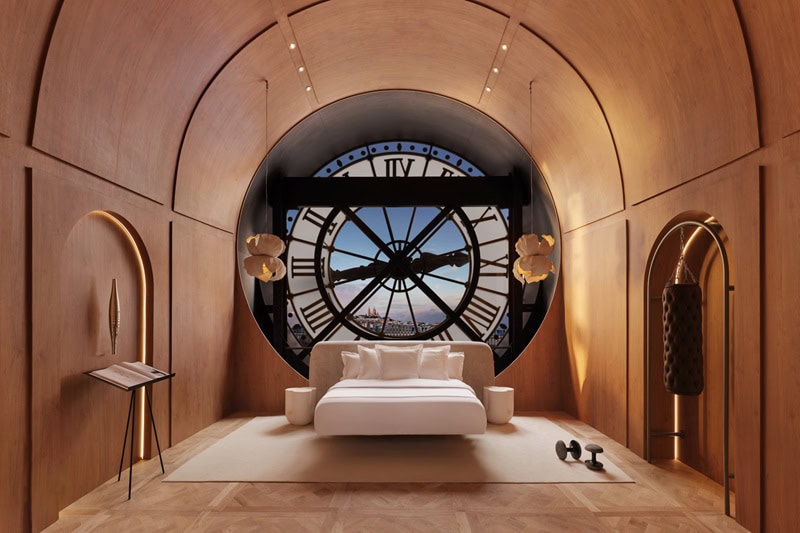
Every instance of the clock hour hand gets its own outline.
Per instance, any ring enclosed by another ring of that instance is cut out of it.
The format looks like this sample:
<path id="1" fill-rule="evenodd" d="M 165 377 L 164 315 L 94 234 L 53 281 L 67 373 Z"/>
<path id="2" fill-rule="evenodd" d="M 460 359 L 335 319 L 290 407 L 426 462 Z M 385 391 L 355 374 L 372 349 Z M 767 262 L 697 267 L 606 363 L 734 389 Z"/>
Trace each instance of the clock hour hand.
<path id="1" fill-rule="evenodd" d="M 331 278 L 334 283 L 339 282 L 344 282 L 353 281 L 359 279 L 371 279 L 381 274 L 386 267 L 387 263 L 383 261 L 375 261 L 366 265 L 340 270 L 331 270 Z"/>

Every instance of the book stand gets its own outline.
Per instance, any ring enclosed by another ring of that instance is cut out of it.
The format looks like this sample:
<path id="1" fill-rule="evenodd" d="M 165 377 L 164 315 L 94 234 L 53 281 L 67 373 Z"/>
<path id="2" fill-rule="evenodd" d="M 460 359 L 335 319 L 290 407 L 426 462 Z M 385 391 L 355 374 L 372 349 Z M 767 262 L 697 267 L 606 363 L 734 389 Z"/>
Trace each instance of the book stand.
<path id="1" fill-rule="evenodd" d="M 135 396 L 136 390 L 151 384 L 173 378 L 176 373 L 167 373 L 133 386 L 127 387 L 113 383 L 93 375 L 92 372 L 85 372 L 85 374 L 107 384 L 119 389 L 130 392 L 131 396 L 123 443 L 118 476 L 118 481 L 120 481 L 128 437 L 128 433 L 130 428 L 130 449 L 129 472 L 128 500 L 131 500 L 132 482 L 132 472 L 134 449 L 134 431 L 136 416 L 136 407 Z M 158 451 L 162 474 L 165 472 L 156 426 L 153 414 L 149 391 L 145 388 L 144 393 L 146 398 L 153 430 Z"/>

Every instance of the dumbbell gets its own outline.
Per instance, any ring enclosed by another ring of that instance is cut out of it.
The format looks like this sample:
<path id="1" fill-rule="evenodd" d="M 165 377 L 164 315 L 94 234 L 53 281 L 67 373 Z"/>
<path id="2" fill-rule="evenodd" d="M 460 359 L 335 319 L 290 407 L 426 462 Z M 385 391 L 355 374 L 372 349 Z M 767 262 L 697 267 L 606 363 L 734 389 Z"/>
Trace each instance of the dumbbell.
<path id="1" fill-rule="evenodd" d="M 603 470 L 604 468 L 603 463 L 596 460 L 596 455 L 604 452 L 602 447 L 596 444 L 587 444 L 585 447 L 586 451 L 592 454 L 591 459 L 587 459 L 584 461 L 587 467 L 592 470 Z"/>
<path id="2" fill-rule="evenodd" d="M 570 440 L 570 445 L 571 446 L 567 447 L 563 440 L 558 440 L 555 445 L 556 454 L 562 461 L 566 459 L 568 453 L 572 455 L 573 459 L 579 460 L 581 456 L 581 447 L 579 443 L 575 440 Z"/>

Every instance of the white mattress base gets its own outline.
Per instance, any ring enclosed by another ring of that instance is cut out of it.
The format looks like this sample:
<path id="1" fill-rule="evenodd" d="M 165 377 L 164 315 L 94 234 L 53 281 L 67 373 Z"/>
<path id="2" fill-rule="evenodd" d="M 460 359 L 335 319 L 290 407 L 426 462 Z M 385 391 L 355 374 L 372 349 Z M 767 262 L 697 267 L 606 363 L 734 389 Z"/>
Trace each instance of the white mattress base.
<path id="1" fill-rule="evenodd" d="M 469 386 L 456 380 L 400 380 L 383 382 L 378 380 L 345 380 L 334 385 L 318 403 L 315 412 L 315 431 L 322 436 L 369 435 L 450 435 L 481 434 L 486 431 L 486 416 L 484 408 Z"/>

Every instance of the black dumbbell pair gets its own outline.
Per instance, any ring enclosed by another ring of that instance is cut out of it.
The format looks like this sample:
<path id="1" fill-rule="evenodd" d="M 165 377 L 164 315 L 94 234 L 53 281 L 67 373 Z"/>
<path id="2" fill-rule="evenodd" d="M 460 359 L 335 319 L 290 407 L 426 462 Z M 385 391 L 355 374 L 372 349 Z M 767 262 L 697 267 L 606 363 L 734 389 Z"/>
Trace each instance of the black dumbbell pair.
<path id="1" fill-rule="evenodd" d="M 581 456 L 581 445 L 575 440 L 571 440 L 568 448 L 563 440 L 557 440 L 555 447 L 556 453 L 559 459 L 566 460 L 568 452 L 572 456 L 574 460 L 579 460 Z M 593 455 L 591 458 L 584 461 L 585 465 L 592 470 L 603 470 L 603 463 L 596 460 L 596 455 L 603 452 L 603 448 L 596 444 L 589 444 L 584 448 Z"/>

